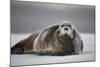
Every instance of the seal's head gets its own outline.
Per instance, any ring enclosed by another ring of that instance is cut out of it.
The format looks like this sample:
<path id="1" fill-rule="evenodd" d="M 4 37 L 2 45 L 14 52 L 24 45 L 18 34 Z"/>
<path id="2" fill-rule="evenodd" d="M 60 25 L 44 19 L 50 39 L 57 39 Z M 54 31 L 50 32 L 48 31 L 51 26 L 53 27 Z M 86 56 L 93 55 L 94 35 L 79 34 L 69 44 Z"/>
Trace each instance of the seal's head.
<path id="1" fill-rule="evenodd" d="M 74 38 L 73 27 L 71 23 L 72 22 L 66 21 L 64 23 L 60 25 L 58 30 L 57 31 L 58 36 L 66 36 L 68 38 L 73 39 Z"/>

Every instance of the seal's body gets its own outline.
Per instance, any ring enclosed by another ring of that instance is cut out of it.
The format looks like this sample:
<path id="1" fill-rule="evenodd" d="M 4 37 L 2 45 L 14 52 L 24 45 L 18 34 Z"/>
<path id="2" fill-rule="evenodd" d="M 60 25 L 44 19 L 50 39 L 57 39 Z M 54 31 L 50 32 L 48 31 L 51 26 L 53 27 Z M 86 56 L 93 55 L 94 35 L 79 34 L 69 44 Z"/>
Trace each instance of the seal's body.
<path id="1" fill-rule="evenodd" d="M 30 54 L 30 53 L 32 54 L 36 53 L 34 54 L 45 55 L 68 55 L 81 53 L 83 50 L 83 43 L 79 34 L 76 30 L 76 29 L 73 28 L 72 24 L 68 22 L 63 22 L 65 23 L 53 25 L 48 27 L 44 29 L 39 32 L 34 33 L 27 38 L 21 41 L 11 48 L 11 53 L 14 54 Z"/>

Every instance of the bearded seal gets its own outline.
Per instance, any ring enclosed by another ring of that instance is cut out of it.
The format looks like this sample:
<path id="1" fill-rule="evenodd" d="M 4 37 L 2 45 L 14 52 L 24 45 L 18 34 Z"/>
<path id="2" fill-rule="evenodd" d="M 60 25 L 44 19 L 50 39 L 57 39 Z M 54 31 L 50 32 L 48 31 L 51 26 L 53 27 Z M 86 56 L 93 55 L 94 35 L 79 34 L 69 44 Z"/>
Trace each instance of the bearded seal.
<path id="1" fill-rule="evenodd" d="M 49 26 L 42 30 L 38 32 L 33 33 L 27 38 L 22 40 L 16 44 L 11 48 L 11 54 L 31 54 L 46 55 L 55 55 L 59 56 L 68 55 L 72 55 L 81 53 L 83 50 L 83 43 L 80 35 L 78 31 L 75 29 L 70 21 L 64 21 L 64 23 L 57 24 Z"/>

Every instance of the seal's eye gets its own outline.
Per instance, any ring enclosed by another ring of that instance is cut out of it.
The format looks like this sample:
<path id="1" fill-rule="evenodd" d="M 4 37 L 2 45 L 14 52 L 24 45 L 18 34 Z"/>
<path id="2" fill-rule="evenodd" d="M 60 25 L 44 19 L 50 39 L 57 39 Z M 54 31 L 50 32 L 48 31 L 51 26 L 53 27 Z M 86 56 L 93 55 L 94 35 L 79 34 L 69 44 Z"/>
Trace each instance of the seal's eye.
<path id="1" fill-rule="evenodd" d="M 64 27 L 64 25 L 60 26 L 63 27 Z"/>
<path id="2" fill-rule="evenodd" d="M 70 27 L 71 27 L 71 25 L 67 25 Z"/>

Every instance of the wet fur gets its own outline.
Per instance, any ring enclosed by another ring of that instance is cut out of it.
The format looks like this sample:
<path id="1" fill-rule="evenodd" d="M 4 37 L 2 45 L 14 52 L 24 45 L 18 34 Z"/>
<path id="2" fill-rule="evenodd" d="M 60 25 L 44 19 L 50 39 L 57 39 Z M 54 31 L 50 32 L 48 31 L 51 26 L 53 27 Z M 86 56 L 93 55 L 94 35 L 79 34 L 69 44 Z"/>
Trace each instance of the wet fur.
<path id="1" fill-rule="evenodd" d="M 57 56 L 68 55 L 77 54 L 83 51 L 83 43 L 80 37 L 78 32 L 74 29 L 73 30 L 74 38 L 77 38 L 73 40 L 74 39 L 72 39 L 66 34 L 63 36 L 59 37 L 58 35 L 60 34 L 58 28 L 59 30 L 59 28 L 61 24 L 60 25 L 56 25 L 50 26 L 42 30 L 42 31 L 31 34 L 28 38 L 22 40 L 16 44 L 11 48 L 11 54 L 32 54 L 47 55 L 59 55 Z M 77 41 L 79 41 L 78 45 L 77 46 Z"/>

